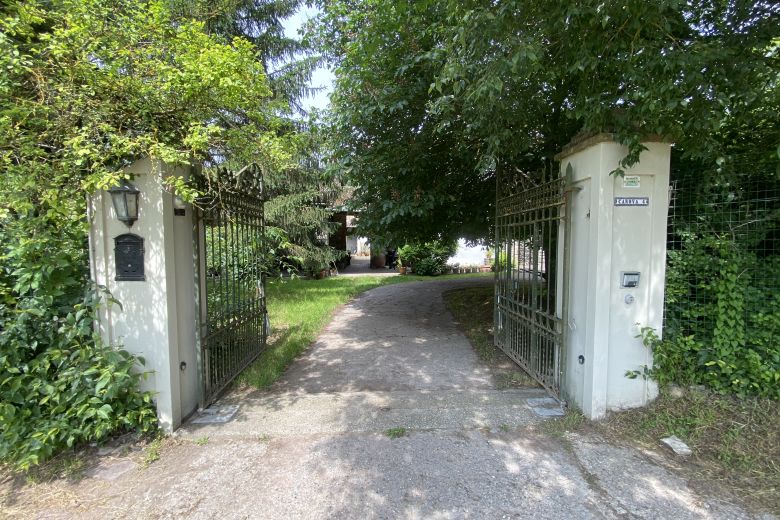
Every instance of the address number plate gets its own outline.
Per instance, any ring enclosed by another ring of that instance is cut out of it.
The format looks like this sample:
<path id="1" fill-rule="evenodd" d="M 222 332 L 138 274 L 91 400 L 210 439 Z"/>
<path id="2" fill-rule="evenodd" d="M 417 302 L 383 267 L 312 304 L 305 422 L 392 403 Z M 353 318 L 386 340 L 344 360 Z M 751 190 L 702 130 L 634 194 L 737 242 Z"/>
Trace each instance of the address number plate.
<path id="1" fill-rule="evenodd" d="M 614 197 L 614 206 L 649 206 L 649 197 Z"/>

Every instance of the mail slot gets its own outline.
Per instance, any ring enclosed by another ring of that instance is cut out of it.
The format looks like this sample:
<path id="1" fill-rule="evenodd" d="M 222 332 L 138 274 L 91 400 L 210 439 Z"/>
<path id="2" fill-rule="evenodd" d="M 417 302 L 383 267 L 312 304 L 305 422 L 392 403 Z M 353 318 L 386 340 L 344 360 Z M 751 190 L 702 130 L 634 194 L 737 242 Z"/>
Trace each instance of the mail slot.
<path id="1" fill-rule="evenodd" d="M 115 280 L 120 281 L 145 281 L 144 266 L 144 240 L 140 236 L 133 234 L 125 234 L 115 237 L 115 256 L 116 276 Z"/>

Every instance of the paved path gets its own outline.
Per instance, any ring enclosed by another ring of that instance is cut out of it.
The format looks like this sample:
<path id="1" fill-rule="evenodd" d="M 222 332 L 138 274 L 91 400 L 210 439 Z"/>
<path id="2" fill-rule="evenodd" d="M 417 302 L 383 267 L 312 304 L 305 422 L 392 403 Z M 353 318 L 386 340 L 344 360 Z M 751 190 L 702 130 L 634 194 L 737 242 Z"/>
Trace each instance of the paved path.
<path id="1" fill-rule="evenodd" d="M 386 267 L 382 268 L 370 268 L 370 258 L 367 256 L 353 256 L 350 261 L 350 265 L 340 271 L 339 275 L 348 277 L 357 276 L 396 276 L 399 274 L 397 270 L 391 270 Z"/>
<path id="2" fill-rule="evenodd" d="M 724 500 L 705 499 L 652 454 L 606 443 L 591 435 L 552 435 L 539 426 L 543 419 L 531 410 L 544 395 L 539 389 L 497 390 L 489 369 L 481 364 L 443 306 L 442 291 L 486 282 L 477 278 L 392 285 L 369 291 L 342 309 L 313 346 L 301 357 L 271 391 L 230 394 L 221 404 L 241 406 L 233 420 L 223 425 L 188 424 L 154 464 L 144 469 L 126 464 L 127 456 L 106 457 L 105 467 L 91 470 L 88 479 L 13 496 L 4 503 L 7 512 L 17 511 L 26 500 L 39 501 L 42 493 L 65 497 L 56 505 L 40 511 L 40 518 L 204 518 L 312 519 L 675 518 L 747 518 L 749 514 Z M 391 439 L 385 431 L 406 427 L 407 435 Z"/>
<path id="3" fill-rule="evenodd" d="M 287 371 L 270 392 L 235 393 L 222 400 L 221 405 L 240 405 L 236 418 L 227 424 L 213 425 L 189 424 L 182 429 L 182 435 L 234 437 L 376 432 L 398 427 L 420 430 L 476 428 L 498 428 L 502 425 L 532 423 L 541 419 L 528 406 L 527 398 L 544 398 L 547 394 L 542 389 L 497 390 L 490 370 L 482 364 L 444 306 L 442 293 L 445 289 L 490 284 L 492 280 L 472 278 L 443 282 L 413 282 L 382 287 L 365 293 L 341 309 L 312 346 Z"/>

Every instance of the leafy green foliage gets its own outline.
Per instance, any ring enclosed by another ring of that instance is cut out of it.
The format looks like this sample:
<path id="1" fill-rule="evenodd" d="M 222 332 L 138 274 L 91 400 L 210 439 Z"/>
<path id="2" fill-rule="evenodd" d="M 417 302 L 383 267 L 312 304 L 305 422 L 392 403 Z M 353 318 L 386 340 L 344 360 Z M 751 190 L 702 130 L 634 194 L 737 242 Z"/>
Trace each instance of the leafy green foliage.
<path id="1" fill-rule="evenodd" d="M 308 84 L 314 70 L 322 60 L 314 54 L 314 50 L 308 40 L 285 35 L 284 20 L 294 15 L 304 4 L 303 0 L 174 0 L 174 11 L 188 18 L 203 20 L 208 32 L 231 38 L 238 36 L 251 42 L 257 48 L 259 61 L 268 72 L 270 85 L 273 92 L 273 105 L 276 112 L 288 115 L 298 112 L 303 113 L 301 99 L 312 91 Z"/>
<path id="2" fill-rule="evenodd" d="M 369 2 L 323 1 L 320 38 L 336 68 L 337 82 L 332 101 L 332 131 L 337 169 L 358 187 L 356 196 L 364 229 L 395 238 L 425 240 L 439 235 L 488 238 L 496 177 L 522 179 L 531 184 L 538 180 L 533 173 L 554 167 L 553 156 L 576 135 L 612 131 L 629 152 L 615 169 L 634 163 L 642 150 L 641 140 L 649 134 L 665 135 L 687 154 L 711 161 L 740 147 L 775 148 L 780 141 L 778 71 L 779 6 L 768 2 L 689 3 L 667 0 L 655 2 L 633 1 L 620 3 L 510 0 L 499 2 L 484 0 L 420 1 L 374 0 Z"/>
<path id="3" fill-rule="evenodd" d="M 446 34 L 441 26 L 446 10 L 435 3 L 419 3 L 419 8 L 411 2 L 339 2 L 325 2 L 320 42 L 336 64 L 336 88 L 331 98 L 330 136 L 332 141 L 333 169 L 344 176 L 347 183 L 355 187 L 354 204 L 360 211 L 359 232 L 372 237 L 380 236 L 389 242 L 426 241 L 442 236 L 453 238 L 460 236 L 483 237 L 490 215 L 488 203 L 494 196 L 489 172 L 478 172 L 478 158 L 466 144 L 458 142 L 456 132 L 466 124 L 462 121 L 454 122 L 450 131 L 437 131 L 437 119 L 428 111 L 429 91 L 442 62 L 431 50 L 442 45 Z"/>
<path id="4" fill-rule="evenodd" d="M 758 269 L 776 280 L 780 278 L 780 262 L 776 259 L 759 263 L 754 256 L 744 254 L 742 258 L 726 255 L 715 262 L 716 270 L 710 279 L 697 287 L 697 301 L 687 302 L 677 307 L 667 299 L 668 312 L 672 314 L 668 323 L 665 340 L 661 341 L 646 331 L 643 337 L 646 343 L 654 348 L 655 366 L 650 374 L 661 383 L 704 384 L 718 391 L 775 398 L 780 398 L 780 351 L 776 339 L 780 333 L 780 299 L 774 288 L 762 288 L 749 273 Z M 672 257 L 669 270 L 677 270 L 674 276 L 700 276 L 707 263 L 697 263 L 687 260 L 677 263 Z M 679 295 L 679 286 L 670 285 L 668 290 L 671 299 Z M 704 248 L 706 241 L 698 241 L 691 249 Z M 685 322 L 697 324 L 693 329 Z"/>
<path id="5" fill-rule="evenodd" d="M 515 259 L 510 257 L 505 250 L 499 251 L 493 266 L 495 271 L 502 272 L 508 269 L 513 270 L 515 267 Z"/>
<path id="6" fill-rule="evenodd" d="M 267 73 L 270 95 L 265 101 L 272 117 L 259 127 L 266 133 L 263 144 L 270 144 L 274 153 L 269 157 L 254 139 L 249 139 L 226 160 L 236 170 L 251 162 L 261 164 L 263 171 L 267 234 L 262 263 L 267 272 L 295 271 L 316 272 L 329 267 L 338 254 L 323 240 L 334 228 L 329 220 L 332 213 L 330 206 L 339 193 L 334 177 L 326 173 L 321 163 L 325 138 L 321 131 L 321 123 L 317 114 L 306 114 L 301 101 L 314 91 L 309 86 L 312 74 L 321 61 L 306 38 L 289 37 L 285 34 L 284 21 L 304 5 L 302 0 L 175 0 L 174 11 L 202 21 L 207 31 L 229 39 L 238 37 L 251 43 L 256 51 L 256 58 Z M 242 117 L 230 123 L 239 126 L 247 123 Z"/>
<path id="7" fill-rule="evenodd" d="M 417 264 L 415 269 L 415 273 L 424 276 L 437 276 L 444 273 L 445 265 L 441 258 L 431 257 L 427 257 L 420 260 Z"/>
<path id="8" fill-rule="evenodd" d="M 332 214 L 331 205 L 341 192 L 331 173 L 326 172 L 318 159 L 322 152 L 323 140 L 318 124 L 312 124 L 298 138 L 295 161 L 282 170 L 266 174 L 267 198 L 265 208 L 268 231 L 267 238 L 269 253 L 274 255 L 276 264 L 271 266 L 271 271 L 283 268 L 303 271 L 310 274 L 329 268 L 339 254 L 327 244 L 326 238 L 338 225 L 329 221 Z"/>
<path id="9" fill-rule="evenodd" d="M 777 237 L 778 219 L 780 212 L 780 184 L 774 174 L 776 162 L 744 157 L 737 161 L 724 161 L 718 170 L 681 164 L 675 172 L 677 182 L 668 255 L 664 340 L 660 340 L 652 330 L 642 329 L 644 342 L 654 348 L 655 367 L 648 373 L 661 383 L 702 384 L 720 392 L 776 398 L 780 397 L 780 348 L 776 339 L 780 332 L 780 242 Z M 735 170 L 749 166 L 751 175 L 736 175 Z"/>
<path id="10" fill-rule="evenodd" d="M 116 184 L 124 166 L 145 155 L 174 164 L 209 163 L 251 147 L 266 167 L 290 162 L 271 123 L 268 100 L 272 93 L 252 43 L 240 38 L 226 39 L 209 35 L 200 21 L 174 17 L 166 1 L 69 0 L 62 2 L 13 2 L 0 8 L 0 167 L 0 362 L 0 457 L 26 468 L 64 448 L 80 442 L 98 440 L 119 429 L 149 430 L 156 424 L 151 396 L 138 390 L 143 369 L 134 358 L 110 345 L 103 345 L 93 329 L 99 299 L 88 283 L 86 194 Z M 191 201 L 197 194 L 194 188 L 171 178 L 170 188 Z"/>
<path id="11" fill-rule="evenodd" d="M 415 273 L 424 276 L 437 276 L 443 274 L 445 270 L 447 260 L 457 252 L 457 242 L 448 240 L 440 239 L 426 242 L 409 244 L 405 245 L 398 250 L 398 255 L 401 265 L 413 268 Z"/>
<path id="12" fill-rule="evenodd" d="M 20 315 L 15 322 L 4 320 L 9 327 L 1 335 L 0 369 L 0 459 L 12 462 L 19 468 L 26 469 L 50 457 L 61 449 L 89 441 L 99 441 L 117 430 L 136 429 L 146 432 L 156 429 L 157 422 L 151 394 L 137 391 L 144 374 L 139 369 L 139 360 L 125 352 L 102 344 L 94 328 L 97 295 L 91 292 L 81 303 L 75 304 L 69 312 L 59 313 L 60 309 L 45 309 L 28 300 L 14 310 Z M 7 318 L 8 307 L 3 307 L 3 318 Z"/>

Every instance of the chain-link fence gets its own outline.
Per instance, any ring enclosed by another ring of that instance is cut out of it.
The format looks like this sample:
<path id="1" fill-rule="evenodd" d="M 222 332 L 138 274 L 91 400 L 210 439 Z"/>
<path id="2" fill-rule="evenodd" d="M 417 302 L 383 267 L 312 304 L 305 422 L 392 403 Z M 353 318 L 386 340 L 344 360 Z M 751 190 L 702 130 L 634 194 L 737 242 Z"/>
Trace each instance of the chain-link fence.
<path id="1" fill-rule="evenodd" d="M 667 345 L 660 360 L 667 370 L 677 371 L 673 378 L 683 383 L 706 383 L 718 388 L 761 394 L 757 386 L 776 383 L 780 376 L 780 241 L 780 181 L 776 159 L 756 160 L 743 156 L 724 160 L 719 166 L 707 167 L 679 161 L 673 162 L 671 204 L 669 216 L 665 314 L 664 333 Z"/>

